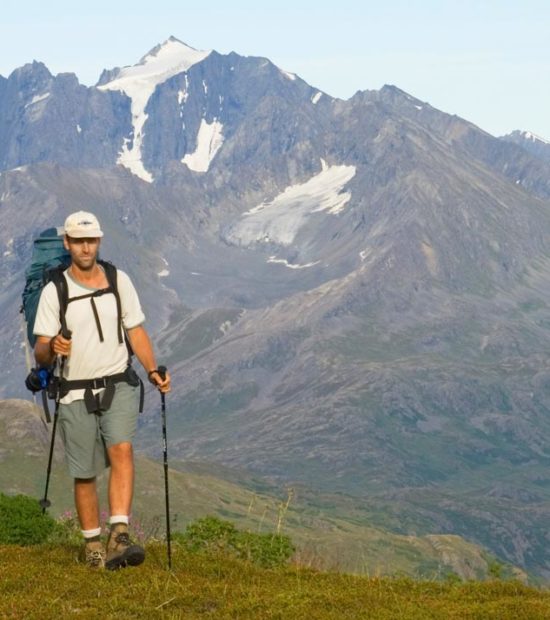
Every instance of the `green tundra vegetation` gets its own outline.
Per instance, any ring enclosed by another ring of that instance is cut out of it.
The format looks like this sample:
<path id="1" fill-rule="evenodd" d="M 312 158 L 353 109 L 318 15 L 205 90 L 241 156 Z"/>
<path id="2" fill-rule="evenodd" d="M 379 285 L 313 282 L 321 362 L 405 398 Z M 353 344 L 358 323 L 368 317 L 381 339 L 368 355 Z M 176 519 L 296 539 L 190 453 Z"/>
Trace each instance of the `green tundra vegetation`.
<path id="1" fill-rule="evenodd" d="M 172 571 L 167 571 L 165 547 L 161 542 L 146 544 L 147 560 L 142 566 L 117 572 L 91 571 L 78 559 L 78 548 L 73 545 L 0 546 L 0 617 L 7 618 L 165 618 L 314 619 L 419 619 L 540 620 L 550 618 L 550 594 L 514 581 L 461 582 L 453 579 L 446 582 L 416 581 L 406 578 L 381 578 L 322 572 L 293 565 L 267 569 L 219 550 L 206 553 L 197 553 L 178 544 L 173 545 Z"/>
<path id="2" fill-rule="evenodd" d="M 174 536 L 172 543 L 172 569 L 168 571 L 165 541 L 152 538 L 146 541 L 147 559 L 142 566 L 112 572 L 87 568 L 80 557 L 81 547 L 74 519 L 69 514 L 58 520 L 42 514 L 35 500 L 22 496 L 0 496 L 0 618 L 156 618 L 329 619 L 497 619 L 532 620 L 550 617 L 550 593 L 503 577 L 495 564 L 492 578 L 484 581 L 463 581 L 454 574 L 441 581 L 391 577 L 360 576 L 303 568 L 293 556 L 294 546 L 287 536 L 280 534 L 255 534 L 237 529 L 231 522 L 215 517 L 199 519 Z"/>

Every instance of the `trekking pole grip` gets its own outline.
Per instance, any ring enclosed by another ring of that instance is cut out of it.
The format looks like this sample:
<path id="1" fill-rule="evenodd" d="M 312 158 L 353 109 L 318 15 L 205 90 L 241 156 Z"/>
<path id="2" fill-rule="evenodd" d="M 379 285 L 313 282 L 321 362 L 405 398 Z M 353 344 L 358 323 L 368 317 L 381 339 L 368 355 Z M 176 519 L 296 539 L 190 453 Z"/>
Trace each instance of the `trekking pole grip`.
<path id="1" fill-rule="evenodd" d="M 72 332 L 70 329 L 62 327 L 61 332 L 62 337 L 68 340 L 71 340 L 72 336 Z"/>
<path id="2" fill-rule="evenodd" d="M 61 331 L 61 333 L 60 331 L 62 337 L 68 340 L 72 340 L 72 331 L 65 326 L 63 327 L 62 325 Z M 63 360 L 65 360 L 65 357 L 67 356 L 63 356 Z"/>
<path id="3" fill-rule="evenodd" d="M 163 365 L 159 366 L 158 365 L 157 371 L 162 380 L 164 381 L 166 377 L 167 368 Z"/>

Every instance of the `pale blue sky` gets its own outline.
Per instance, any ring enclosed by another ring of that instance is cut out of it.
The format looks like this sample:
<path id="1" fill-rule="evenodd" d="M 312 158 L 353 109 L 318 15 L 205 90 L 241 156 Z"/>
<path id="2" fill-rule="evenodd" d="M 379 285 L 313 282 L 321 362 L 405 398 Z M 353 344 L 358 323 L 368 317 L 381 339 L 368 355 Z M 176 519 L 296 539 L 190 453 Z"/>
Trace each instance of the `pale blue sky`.
<path id="1" fill-rule="evenodd" d="M 155 0 L 148 2 L 120 0 L 85 2 L 72 1 L 4 0 L 0 12 L 0 75 L 7 77 L 12 70 L 34 59 L 43 61 L 53 73 L 74 71 L 83 84 L 94 85 L 103 69 L 136 63 L 149 49 L 173 35 L 197 49 L 214 49 L 221 53 L 263 56 L 333 96 L 348 98 L 357 90 L 378 89 L 387 82 L 440 109 L 468 119 L 496 136 L 517 129 L 526 129 L 550 140 L 550 0 L 463 0 L 459 1 L 411 0 L 333 0 L 329 2 L 285 1 L 205 0 L 200 6 L 198 2 Z"/>

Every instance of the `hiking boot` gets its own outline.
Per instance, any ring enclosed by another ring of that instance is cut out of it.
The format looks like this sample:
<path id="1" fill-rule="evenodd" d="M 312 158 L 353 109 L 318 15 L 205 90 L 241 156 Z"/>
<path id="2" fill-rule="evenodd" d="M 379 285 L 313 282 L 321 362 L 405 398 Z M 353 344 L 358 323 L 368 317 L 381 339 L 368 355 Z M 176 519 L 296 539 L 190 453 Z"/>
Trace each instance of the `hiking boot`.
<path id="1" fill-rule="evenodd" d="M 107 545 L 107 557 L 105 565 L 106 569 L 113 570 L 129 566 L 136 566 L 142 563 L 145 558 L 145 550 L 140 546 L 132 543 L 129 537 L 127 524 L 118 523 L 112 526 Z"/>
<path id="2" fill-rule="evenodd" d="M 105 563 L 106 555 L 105 549 L 103 545 L 100 541 L 93 541 L 85 543 L 85 562 L 88 567 L 94 569 L 100 569 L 105 567 Z"/>

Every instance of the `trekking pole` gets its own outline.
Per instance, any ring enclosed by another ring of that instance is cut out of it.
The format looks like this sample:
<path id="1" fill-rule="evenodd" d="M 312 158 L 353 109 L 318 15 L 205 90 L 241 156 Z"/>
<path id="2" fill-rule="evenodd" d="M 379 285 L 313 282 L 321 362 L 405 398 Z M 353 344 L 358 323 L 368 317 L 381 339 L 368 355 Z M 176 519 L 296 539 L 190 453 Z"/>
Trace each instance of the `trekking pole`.
<path id="1" fill-rule="evenodd" d="M 167 442 L 166 417 L 166 412 L 165 393 L 161 392 L 162 431 L 163 435 L 163 455 L 164 469 L 165 491 L 166 519 L 167 556 L 168 558 L 168 568 L 171 569 L 171 547 L 170 524 L 169 496 L 168 477 L 168 465 Z M 163 381 L 166 377 L 166 372 L 167 370 L 165 366 L 158 366 L 158 373 Z"/>
<path id="2" fill-rule="evenodd" d="M 59 381 L 56 391 L 54 417 L 48 462 L 46 482 L 44 496 L 39 502 L 39 504 L 42 508 L 42 514 L 44 515 L 46 511 L 51 505 L 48 495 L 49 484 L 52 466 L 56 432 L 60 401 L 60 384 L 63 378 L 66 357 L 62 356 L 60 364 Z M 68 330 L 68 337 L 64 332 L 62 335 L 70 339 L 71 335 L 70 330 Z"/>

